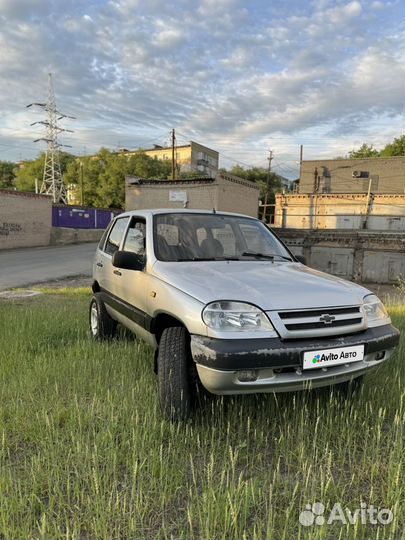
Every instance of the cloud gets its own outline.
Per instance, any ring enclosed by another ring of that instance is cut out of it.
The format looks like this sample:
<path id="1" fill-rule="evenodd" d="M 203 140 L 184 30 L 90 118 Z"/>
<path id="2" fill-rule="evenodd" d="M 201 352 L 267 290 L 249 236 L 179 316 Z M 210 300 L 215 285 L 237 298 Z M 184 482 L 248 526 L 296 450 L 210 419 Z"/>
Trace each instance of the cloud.
<path id="1" fill-rule="evenodd" d="M 185 39 L 185 35 L 180 29 L 176 28 L 165 28 L 163 23 L 162 25 L 162 29 L 157 32 L 154 38 L 152 43 L 156 46 L 162 48 L 166 50 L 170 48 L 179 46 Z"/>
<path id="2" fill-rule="evenodd" d="M 16 19 L 20 20 L 23 19 L 27 19 L 33 16 L 35 17 L 39 17 L 49 12 L 50 8 L 50 0 L 0 0 L 0 14 L 10 20 Z"/>
<path id="3" fill-rule="evenodd" d="M 0 0 L 4 22 L 0 31 L 0 43 L 3 53 L 0 63 L 3 91 L 0 96 L 0 144 L 15 145 L 15 154 L 26 153 L 33 112 L 25 110 L 25 104 L 46 98 L 47 72 L 54 72 L 58 106 L 78 119 L 69 126 L 76 130 L 69 141 L 77 152 L 95 150 L 102 145 L 136 147 L 176 127 L 185 138 L 193 138 L 214 146 L 237 159 L 260 160 L 257 154 L 273 137 L 300 138 L 315 130 L 324 134 L 333 133 L 337 145 L 350 139 L 369 129 L 372 138 L 377 130 L 370 127 L 403 115 L 401 82 L 404 78 L 403 37 L 399 4 L 393 4 L 389 10 L 378 10 L 375 1 L 367 6 L 365 2 L 317 0 L 308 4 L 292 0 L 269 3 L 257 0 L 247 3 L 236 0 L 178 0 L 174 3 L 157 0 L 79 0 L 73 3 L 61 3 L 54 0 Z M 278 149 L 288 161 L 288 148 Z"/>

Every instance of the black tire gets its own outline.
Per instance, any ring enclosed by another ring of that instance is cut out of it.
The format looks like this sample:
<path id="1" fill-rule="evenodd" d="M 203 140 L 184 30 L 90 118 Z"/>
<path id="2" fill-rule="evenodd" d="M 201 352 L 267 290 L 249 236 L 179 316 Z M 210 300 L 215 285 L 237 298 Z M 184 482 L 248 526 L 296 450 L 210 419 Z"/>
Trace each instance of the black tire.
<path id="1" fill-rule="evenodd" d="M 162 334 L 159 345 L 157 360 L 160 403 L 162 411 L 166 418 L 173 421 L 180 421 L 188 418 L 191 410 L 191 402 L 188 359 L 189 361 L 189 351 L 187 331 L 184 327 L 171 327 L 165 329 Z"/>
<path id="2" fill-rule="evenodd" d="M 334 385 L 339 394 L 346 398 L 349 398 L 356 394 L 360 392 L 364 381 L 364 376 L 362 375 L 356 378 Z"/>
<path id="3" fill-rule="evenodd" d="M 115 336 L 117 324 L 116 321 L 111 318 L 106 309 L 104 302 L 102 301 L 100 293 L 95 293 L 91 299 L 89 311 L 89 323 L 91 336 L 95 339 L 101 341 L 106 340 L 110 340 Z"/>

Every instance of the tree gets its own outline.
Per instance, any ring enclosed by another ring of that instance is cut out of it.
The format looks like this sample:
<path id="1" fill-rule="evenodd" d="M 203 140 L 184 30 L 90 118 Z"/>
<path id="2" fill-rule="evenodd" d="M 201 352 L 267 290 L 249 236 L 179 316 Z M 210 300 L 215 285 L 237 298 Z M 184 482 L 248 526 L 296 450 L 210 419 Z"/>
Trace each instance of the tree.
<path id="1" fill-rule="evenodd" d="M 386 145 L 380 152 L 380 156 L 382 157 L 405 156 L 405 135 L 401 136 L 397 138 L 394 138 L 393 142 Z"/>
<path id="2" fill-rule="evenodd" d="M 14 186 L 15 175 L 14 170 L 18 165 L 15 163 L 4 161 L 0 161 L 0 188 L 7 189 L 13 188 Z"/>
<path id="3" fill-rule="evenodd" d="M 35 191 L 35 179 L 37 179 L 39 186 L 41 185 L 43 174 L 44 169 L 45 153 L 41 153 L 39 157 L 35 160 L 30 161 L 26 161 L 22 163 L 15 173 L 16 177 L 15 184 L 19 191 Z"/>
<path id="4" fill-rule="evenodd" d="M 359 158 L 378 157 L 379 153 L 377 149 L 375 149 L 373 145 L 368 145 L 367 143 L 363 143 L 361 147 L 359 149 L 350 151 L 349 154 L 349 158 L 355 158 L 355 159 Z"/>
<path id="5" fill-rule="evenodd" d="M 381 157 L 405 156 L 405 135 L 401 135 L 400 137 L 394 138 L 393 142 L 387 144 L 383 149 L 379 151 L 371 144 L 363 143 L 361 147 L 356 150 L 349 151 L 349 158 L 358 158 Z M 345 159 L 342 157 L 338 157 L 334 159 Z"/>
<path id="6" fill-rule="evenodd" d="M 64 178 L 66 184 L 72 186 L 71 191 L 76 192 L 76 200 L 80 202 L 81 182 L 83 173 L 83 204 L 97 207 L 114 208 L 122 208 L 125 203 L 125 176 L 130 175 L 146 178 L 167 178 L 170 173 L 171 167 L 170 162 L 164 161 L 149 157 L 142 151 L 131 154 L 118 154 L 102 148 L 96 156 L 79 158 L 69 164 Z"/>
<path id="7" fill-rule="evenodd" d="M 26 161 L 17 169 L 15 169 L 15 184 L 18 190 L 23 191 L 35 191 L 35 180 L 37 179 L 39 188 L 41 185 L 43 177 L 45 158 L 45 152 L 42 152 L 36 160 Z M 68 165 L 77 158 L 73 155 L 66 152 L 60 152 L 60 161 L 62 176 L 65 173 Z"/>
<path id="8" fill-rule="evenodd" d="M 275 202 L 275 193 L 281 188 L 280 176 L 273 172 L 270 172 L 268 190 L 267 185 L 268 169 L 261 167 L 257 167 L 245 168 L 239 165 L 234 165 L 229 173 L 234 175 L 256 183 L 260 186 L 260 196 L 264 202 L 267 192 L 268 196 L 269 205 Z M 225 169 L 224 172 L 228 172 Z"/>

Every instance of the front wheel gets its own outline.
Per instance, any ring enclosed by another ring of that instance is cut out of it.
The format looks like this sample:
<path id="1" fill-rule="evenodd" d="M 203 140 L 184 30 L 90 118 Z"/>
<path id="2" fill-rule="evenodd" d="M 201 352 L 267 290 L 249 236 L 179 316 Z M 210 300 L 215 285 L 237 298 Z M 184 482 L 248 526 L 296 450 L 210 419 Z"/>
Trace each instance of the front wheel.
<path id="1" fill-rule="evenodd" d="M 187 419 L 191 411 L 190 386 L 188 371 L 188 360 L 189 358 L 187 332 L 184 327 L 171 327 L 164 330 L 160 340 L 157 361 L 160 402 L 163 413 L 168 419 L 177 421 Z"/>
<path id="2" fill-rule="evenodd" d="M 90 331 L 93 338 L 100 341 L 112 339 L 115 335 L 117 323 L 110 316 L 107 311 L 104 303 L 101 298 L 100 293 L 95 293 L 90 302 L 89 315 Z"/>

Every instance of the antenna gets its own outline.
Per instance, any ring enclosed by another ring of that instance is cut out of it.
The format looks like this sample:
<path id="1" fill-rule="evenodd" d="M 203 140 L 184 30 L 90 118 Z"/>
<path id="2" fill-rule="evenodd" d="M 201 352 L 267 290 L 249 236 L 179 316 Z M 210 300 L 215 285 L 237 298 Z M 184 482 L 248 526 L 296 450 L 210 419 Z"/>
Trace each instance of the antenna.
<path id="1" fill-rule="evenodd" d="M 61 128 L 58 124 L 59 121 L 66 118 L 71 119 L 76 119 L 57 110 L 53 85 L 52 73 L 48 73 L 48 99 L 47 103 L 39 103 L 37 102 L 27 105 L 27 108 L 34 106 L 42 108 L 47 114 L 47 119 L 31 123 L 31 127 L 39 123 L 45 127 L 45 136 L 34 140 L 34 142 L 43 141 L 47 143 L 47 147 L 44 167 L 43 178 L 40 193 L 48 195 L 52 197 L 54 203 L 62 203 L 67 204 L 67 193 L 61 172 L 59 150 L 60 147 L 72 147 L 69 145 L 63 145 L 58 142 L 58 134 L 65 132 L 73 133 L 73 131 Z"/>

